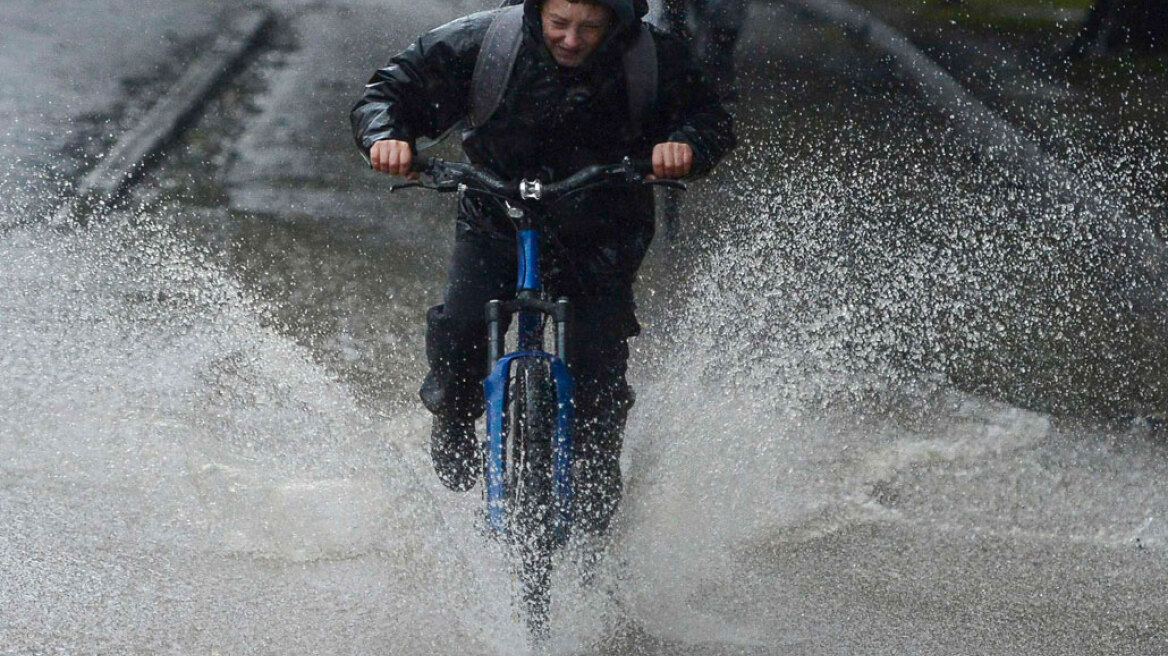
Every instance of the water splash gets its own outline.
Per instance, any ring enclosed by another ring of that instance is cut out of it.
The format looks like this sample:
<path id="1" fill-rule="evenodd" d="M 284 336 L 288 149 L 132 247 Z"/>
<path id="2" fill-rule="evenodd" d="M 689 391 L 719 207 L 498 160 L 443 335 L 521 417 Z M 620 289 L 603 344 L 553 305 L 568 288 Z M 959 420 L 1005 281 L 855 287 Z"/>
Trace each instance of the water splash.
<path id="1" fill-rule="evenodd" d="M 0 548 L 5 578 L 0 593 L 12 615 L 0 638 L 11 649 L 101 643 L 112 649 L 205 649 L 241 653 L 263 647 L 319 652 L 346 643 L 353 650 L 380 651 L 385 644 L 405 645 L 399 653 L 462 653 L 477 635 L 458 619 L 470 570 L 442 520 L 432 487 L 420 484 L 402 451 L 420 427 L 417 416 L 382 420 L 369 416 L 335 378 L 323 370 L 304 349 L 271 328 L 265 310 L 215 263 L 212 254 L 181 237 L 169 212 L 115 214 L 89 230 L 61 232 L 45 227 L 12 230 L 0 247 L 5 295 L 0 435 L 1 510 L 9 527 Z"/>

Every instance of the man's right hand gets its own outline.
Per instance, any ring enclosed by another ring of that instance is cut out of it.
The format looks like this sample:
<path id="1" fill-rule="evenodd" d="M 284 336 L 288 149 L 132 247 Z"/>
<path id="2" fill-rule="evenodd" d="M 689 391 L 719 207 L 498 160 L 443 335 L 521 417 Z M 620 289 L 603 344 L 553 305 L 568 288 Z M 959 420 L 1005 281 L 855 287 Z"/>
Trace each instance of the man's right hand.
<path id="1" fill-rule="evenodd" d="M 380 172 L 404 176 L 410 179 L 418 178 L 418 173 L 410 171 L 412 160 L 412 148 L 408 142 L 390 139 L 376 141 L 370 150 L 370 163 L 372 168 Z"/>

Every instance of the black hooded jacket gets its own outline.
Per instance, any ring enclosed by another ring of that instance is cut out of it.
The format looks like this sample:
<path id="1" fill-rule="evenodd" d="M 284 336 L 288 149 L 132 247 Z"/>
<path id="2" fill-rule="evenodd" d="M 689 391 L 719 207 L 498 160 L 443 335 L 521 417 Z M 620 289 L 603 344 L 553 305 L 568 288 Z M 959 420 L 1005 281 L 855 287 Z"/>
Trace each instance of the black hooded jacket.
<path id="1" fill-rule="evenodd" d="M 641 21 L 646 6 L 638 0 L 603 0 L 614 12 L 614 28 L 582 67 L 559 67 L 543 44 L 538 0 L 526 0 L 523 41 L 509 83 L 498 109 L 483 126 L 463 132 L 463 148 L 470 161 L 508 179 L 538 175 L 546 181 L 561 179 L 587 165 L 617 162 L 626 155 L 646 160 L 657 142 L 676 141 L 688 143 L 694 150 L 693 176 L 706 174 L 735 143 L 731 120 L 685 44 Z M 413 143 L 419 137 L 436 138 L 467 115 L 474 65 L 494 12 L 479 12 L 429 31 L 374 74 L 350 116 L 356 141 L 366 153 L 378 139 L 396 139 Z M 551 209 L 552 236 L 565 244 L 594 245 L 639 244 L 642 256 L 653 230 L 653 203 L 650 191 L 603 189 L 578 195 Z M 631 124 L 622 55 L 642 29 L 651 29 L 658 49 L 658 92 L 656 104 L 641 129 Z M 497 201 L 469 194 L 460 201 L 460 233 L 514 234 Z"/>

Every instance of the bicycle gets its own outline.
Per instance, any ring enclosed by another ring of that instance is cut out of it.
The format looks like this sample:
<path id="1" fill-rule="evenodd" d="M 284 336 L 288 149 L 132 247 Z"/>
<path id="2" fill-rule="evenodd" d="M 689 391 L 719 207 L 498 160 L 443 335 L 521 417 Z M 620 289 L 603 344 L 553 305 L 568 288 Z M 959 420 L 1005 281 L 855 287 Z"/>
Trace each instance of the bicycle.
<path id="1" fill-rule="evenodd" d="M 685 190 L 687 185 L 677 180 L 646 180 L 652 164 L 625 159 L 619 164 L 589 166 L 561 181 L 546 184 L 537 180 L 507 181 L 469 163 L 452 162 L 416 155 L 411 169 L 430 179 L 430 183 L 418 180 L 393 185 L 390 189 L 423 188 L 441 192 L 481 193 L 502 200 L 516 229 L 519 271 L 514 299 L 489 301 L 486 306 L 488 375 L 483 383 L 486 406 L 486 439 L 482 441 L 485 479 L 486 523 L 489 531 L 510 546 L 520 582 L 528 627 L 537 639 L 546 636 L 550 595 L 549 587 L 553 553 L 567 542 L 573 524 L 572 507 L 573 380 L 567 366 L 572 305 L 565 296 L 550 301 L 543 287 L 539 265 L 541 233 L 540 209 L 578 193 L 604 185 L 659 186 Z M 517 316 L 516 349 L 507 352 L 504 327 Z M 545 328 L 549 318 L 553 326 L 554 351 L 544 351 Z"/>

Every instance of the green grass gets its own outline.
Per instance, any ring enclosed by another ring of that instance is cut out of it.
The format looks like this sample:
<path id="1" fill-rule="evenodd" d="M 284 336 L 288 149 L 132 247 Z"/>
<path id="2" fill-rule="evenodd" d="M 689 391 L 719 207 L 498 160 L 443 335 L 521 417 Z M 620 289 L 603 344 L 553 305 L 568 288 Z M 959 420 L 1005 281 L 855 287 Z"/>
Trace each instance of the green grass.
<path id="1" fill-rule="evenodd" d="M 1048 40 L 1052 37 L 1065 37 L 1077 32 L 1094 0 L 855 0 L 881 14 L 881 8 L 910 15 L 913 22 L 938 25 L 981 32 L 1016 35 L 1028 39 Z"/>
<path id="2" fill-rule="evenodd" d="M 1093 0 L 961 0 L 957 2 L 951 2 L 947 0 L 886 0 L 886 4 L 896 5 L 907 7 L 913 6 L 950 12 L 971 12 L 976 11 L 998 13 L 1009 13 L 1026 9 L 1048 11 L 1068 9 L 1086 11 L 1093 4 Z"/>
<path id="3" fill-rule="evenodd" d="M 1029 8 L 1040 9 L 1073 9 L 1086 10 L 1093 4 L 1093 0 L 964 0 L 963 4 L 972 9 L 974 8 L 1005 10 Z M 927 0 L 932 4 L 947 4 L 940 0 Z"/>
<path id="4" fill-rule="evenodd" d="M 1064 29 L 1076 29 L 1094 0 L 962 0 L 956 3 L 945 0 L 861 0 L 862 4 L 870 6 L 883 6 L 909 12 L 918 20 L 929 21 L 942 21 L 958 27 L 1002 31 L 1044 30 L 1053 28 Z"/>

